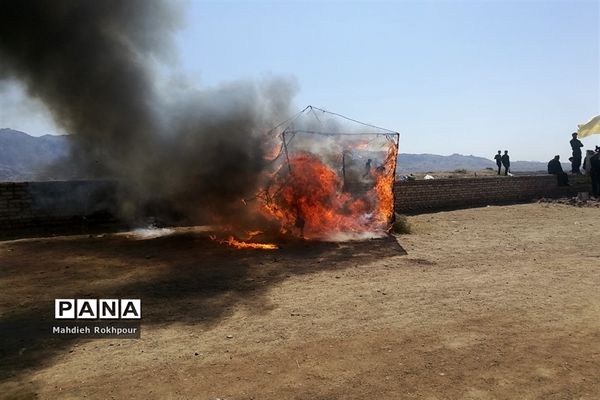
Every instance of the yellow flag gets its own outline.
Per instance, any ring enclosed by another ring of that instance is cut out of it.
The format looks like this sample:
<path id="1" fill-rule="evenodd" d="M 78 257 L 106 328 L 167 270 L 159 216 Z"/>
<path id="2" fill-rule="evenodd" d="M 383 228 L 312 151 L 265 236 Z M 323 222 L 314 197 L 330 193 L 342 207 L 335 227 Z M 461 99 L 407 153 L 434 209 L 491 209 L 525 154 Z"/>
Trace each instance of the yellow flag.
<path id="1" fill-rule="evenodd" d="M 578 137 L 581 138 L 589 136 L 595 134 L 600 134 L 600 115 L 598 115 L 590 120 L 590 121 L 584 124 L 578 126 Z"/>

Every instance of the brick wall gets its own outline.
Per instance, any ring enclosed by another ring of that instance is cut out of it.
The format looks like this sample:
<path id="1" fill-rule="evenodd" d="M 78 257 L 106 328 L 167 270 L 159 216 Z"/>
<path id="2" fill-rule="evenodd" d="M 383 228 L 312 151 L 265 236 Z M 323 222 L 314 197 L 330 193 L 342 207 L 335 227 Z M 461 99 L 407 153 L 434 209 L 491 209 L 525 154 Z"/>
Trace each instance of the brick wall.
<path id="1" fill-rule="evenodd" d="M 445 179 L 424 180 L 401 182 L 397 182 L 395 186 L 396 201 L 395 206 L 398 212 L 406 214 L 424 213 L 428 212 L 490 205 L 529 202 L 543 197 L 552 198 L 567 196 L 575 196 L 578 192 L 589 191 L 591 186 L 585 177 L 570 177 L 571 187 L 558 187 L 555 176 L 547 175 L 533 176 Z"/>
<path id="2" fill-rule="evenodd" d="M 87 226 L 93 224 L 105 223 L 114 221 L 115 193 L 115 183 L 106 181 L 53 181 L 49 182 L 34 182 L 0 183 L 0 234 L 17 229 L 28 229 L 64 226 Z"/>
<path id="3" fill-rule="evenodd" d="M 0 235 L 14 230 L 41 229 L 53 230 L 60 227 L 79 227 L 86 229 L 98 225 L 116 223 L 116 183 L 107 181 L 53 181 L 51 182 L 0 183 Z M 527 202 L 544 197 L 574 196 L 581 191 L 589 191 L 591 185 L 583 178 L 571 179 L 571 187 L 558 187 L 554 176 L 521 176 L 516 177 L 443 179 L 398 182 L 395 187 L 397 212 L 409 214 L 500 204 Z"/>

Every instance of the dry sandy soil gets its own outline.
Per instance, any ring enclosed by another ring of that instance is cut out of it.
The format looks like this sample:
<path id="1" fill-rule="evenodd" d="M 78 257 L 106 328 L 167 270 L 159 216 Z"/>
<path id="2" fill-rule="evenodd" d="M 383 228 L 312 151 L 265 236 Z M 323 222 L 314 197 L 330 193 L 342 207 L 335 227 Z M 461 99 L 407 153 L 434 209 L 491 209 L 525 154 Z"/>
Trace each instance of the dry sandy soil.
<path id="1" fill-rule="evenodd" d="M 171 236 L 142 240 L 120 235 L 61 237 L 0 242 L 0 398 L 82 399 L 600 399 L 600 211 L 596 208 L 579 208 L 556 204 L 531 204 L 455 211 L 409 217 L 415 233 L 382 240 L 336 244 L 295 244 L 276 251 L 231 250 L 207 239 L 205 234 L 183 231 Z M 53 317 L 54 297 L 141 298 L 143 302 L 142 338 L 138 340 L 108 339 L 53 339 L 43 328 Z"/>

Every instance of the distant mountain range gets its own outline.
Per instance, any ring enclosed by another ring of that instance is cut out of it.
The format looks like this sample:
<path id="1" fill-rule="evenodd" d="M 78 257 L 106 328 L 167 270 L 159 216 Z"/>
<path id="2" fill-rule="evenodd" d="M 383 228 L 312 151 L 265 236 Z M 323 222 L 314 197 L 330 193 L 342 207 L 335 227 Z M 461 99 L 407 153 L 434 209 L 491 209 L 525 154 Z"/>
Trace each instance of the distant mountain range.
<path id="1" fill-rule="evenodd" d="M 0 129 L 0 181 L 21 181 L 34 180 L 47 175 L 46 171 L 52 166 L 58 162 L 67 158 L 69 154 L 69 143 L 66 136 L 62 136 L 46 135 L 38 137 L 34 137 L 22 132 L 10 129 Z"/>
<path id="2" fill-rule="evenodd" d="M 39 180 L 66 179 L 70 178 L 53 167 L 58 163 L 66 160 L 69 154 L 70 146 L 68 136 L 60 136 L 46 135 L 39 137 L 34 137 L 22 132 L 6 128 L 0 130 L 0 181 L 16 181 Z M 486 158 L 470 155 L 453 154 L 448 156 L 429 154 L 411 154 L 401 153 L 398 158 L 398 165 L 397 170 L 399 174 L 421 172 L 453 171 L 463 169 L 470 171 L 477 171 L 489 168 L 496 168 L 495 162 Z M 546 162 L 513 161 L 510 168 L 515 172 L 533 172 L 546 170 Z"/>
<path id="3" fill-rule="evenodd" d="M 398 162 L 397 169 L 398 173 L 432 172 L 447 171 L 453 171 L 463 169 L 470 171 L 479 171 L 488 168 L 497 169 L 495 161 L 482 157 L 470 155 L 453 154 L 448 156 L 437 155 L 433 154 L 413 154 L 401 153 L 398 157 Z M 547 170 L 547 163 L 532 161 L 511 161 L 511 171 L 516 172 L 538 172 Z M 562 164 L 565 168 L 567 164 Z"/>

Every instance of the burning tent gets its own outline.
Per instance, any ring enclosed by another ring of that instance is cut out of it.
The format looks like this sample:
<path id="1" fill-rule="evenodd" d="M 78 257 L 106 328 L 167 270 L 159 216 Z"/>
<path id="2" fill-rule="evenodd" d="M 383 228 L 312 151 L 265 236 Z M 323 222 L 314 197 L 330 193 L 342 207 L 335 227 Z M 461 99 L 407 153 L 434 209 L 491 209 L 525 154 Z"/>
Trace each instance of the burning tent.
<path id="1" fill-rule="evenodd" d="M 393 190 L 399 138 L 399 133 L 364 123 L 314 107 L 310 106 L 276 128 L 281 144 L 271 159 L 271 175 L 256 197 L 261 212 L 269 218 L 279 221 L 281 233 L 310 239 L 339 240 L 383 236 L 392 224 L 394 199 Z"/>

